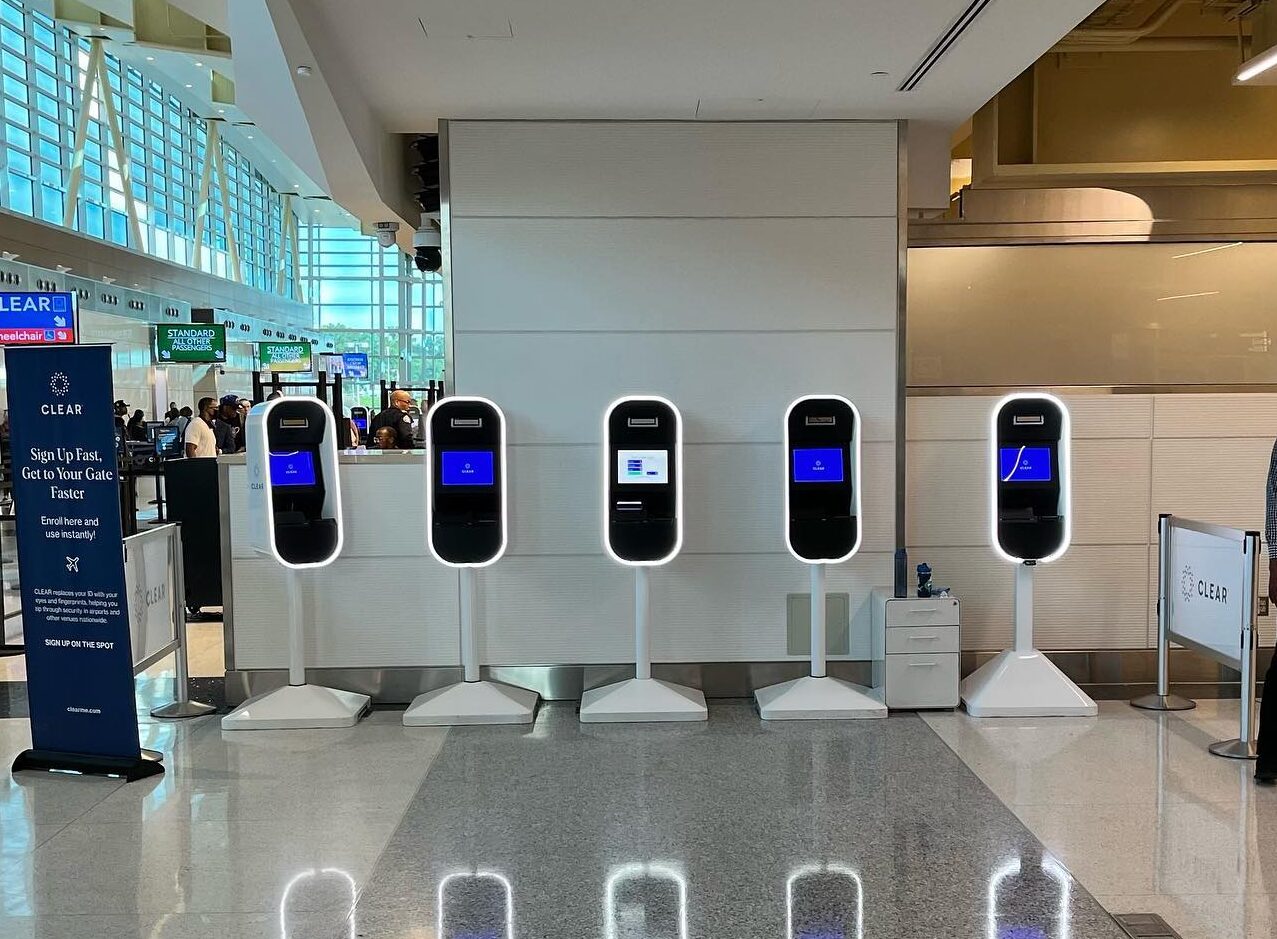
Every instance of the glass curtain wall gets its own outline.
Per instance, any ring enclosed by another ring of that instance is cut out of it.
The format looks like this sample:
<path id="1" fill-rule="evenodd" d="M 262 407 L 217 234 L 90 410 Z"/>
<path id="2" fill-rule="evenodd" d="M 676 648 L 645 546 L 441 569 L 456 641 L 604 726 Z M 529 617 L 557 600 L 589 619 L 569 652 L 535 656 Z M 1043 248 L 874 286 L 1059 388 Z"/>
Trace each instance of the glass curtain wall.
<path id="1" fill-rule="evenodd" d="M 91 43 L 17 0 L 0 0 L 0 94 L 3 110 L 3 144 L 0 148 L 0 203 L 5 209 L 61 226 L 74 153 L 75 128 L 90 59 Z M 193 267 L 197 204 L 209 123 L 156 83 L 106 51 L 105 63 L 128 154 L 144 252 Z M 272 293 L 277 292 L 276 273 L 282 266 L 286 275 L 284 296 L 297 298 L 290 264 L 282 264 L 283 198 L 233 146 L 221 142 L 231 220 L 245 283 Z M 128 219 L 123 184 L 98 91 L 91 102 L 75 228 L 83 234 L 128 246 Z M 210 191 L 200 268 L 223 277 L 231 276 L 221 190 L 215 179 Z"/>
<path id="2" fill-rule="evenodd" d="M 420 274 L 411 259 L 397 248 L 381 249 L 374 237 L 364 236 L 356 230 L 308 225 L 300 231 L 300 267 L 305 291 L 315 311 L 315 326 L 335 342 L 336 351 L 369 354 L 369 380 L 344 382 L 344 400 L 349 403 L 380 409 L 380 380 L 397 381 L 401 386 L 416 387 L 444 378 L 445 349 L 442 277 L 437 274 Z"/>

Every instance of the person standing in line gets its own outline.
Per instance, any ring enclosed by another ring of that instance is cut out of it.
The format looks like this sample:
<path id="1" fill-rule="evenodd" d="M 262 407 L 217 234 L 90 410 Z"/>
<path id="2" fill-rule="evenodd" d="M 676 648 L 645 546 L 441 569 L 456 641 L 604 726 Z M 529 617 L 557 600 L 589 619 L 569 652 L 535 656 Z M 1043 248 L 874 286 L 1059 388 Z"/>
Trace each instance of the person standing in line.
<path id="1" fill-rule="evenodd" d="M 213 426 L 217 403 L 213 397 L 203 397 L 198 402 L 199 415 L 190 421 L 186 429 L 184 438 L 186 458 L 199 458 L 216 457 L 217 447 Z"/>
<path id="2" fill-rule="evenodd" d="M 131 441 L 140 442 L 145 442 L 147 438 L 146 432 L 144 412 L 140 409 L 134 411 L 126 426 L 127 439 Z"/>
<path id="3" fill-rule="evenodd" d="M 1255 771 L 1255 778 L 1258 783 L 1277 784 L 1277 655 L 1275 655 L 1266 674 L 1262 699 L 1257 747 L 1258 755 Z M 1269 574 L 1268 595 L 1270 603 L 1277 604 L 1277 443 L 1275 443 L 1270 460 L 1266 489 L 1266 511 L 1265 544 L 1269 562 Z"/>
<path id="4" fill-rule="evenodd" d="M 239 396 L 234 394 L 223 395 L 220 400 L 214 423 L 214 431 L 219 453 L 236 453 L 244 448 L 243 426 L 240 419 Z"/>
<path id="5" fill-rule="evenodd" d="M 414 447 L 412 419 L 409 414 L 414 402 L 408 391 L 397 389 L 390 394 L 390 406 L 374 418 L 369 430 L 374 439 L 377 432 L 381 427 L 390 427 L 396 432 L 397 448 L 410 450 Z"/>

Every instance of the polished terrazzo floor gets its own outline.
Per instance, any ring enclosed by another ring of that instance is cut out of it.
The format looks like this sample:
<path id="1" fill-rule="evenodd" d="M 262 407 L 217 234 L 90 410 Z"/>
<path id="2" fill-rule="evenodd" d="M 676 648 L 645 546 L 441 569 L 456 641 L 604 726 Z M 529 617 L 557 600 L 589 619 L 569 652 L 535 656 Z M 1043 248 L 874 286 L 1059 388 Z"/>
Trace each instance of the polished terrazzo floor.
<path id="1" fill-rule="evenodd" d="M 178 724 L 151 722 L 145 710 L 168 692 L 162 677 L 139 681 L 143 743 L 168 753 L 165 777 L 134 784 L 66 777 L 0 774 L 0 937 L 16 939 L 259 937 L 266 939 L 755 939 L 897 939 L 1120 939 L 1108 911 L 1158 911 L 1188 939 L 1256 939 L 1273 935 L 1269 884 L 1277 865 L 1277 790 L 1253 790 L 1242 766 L 1205 755 L 1204 744 L 1232 729 L 1236 706 L 1206 701 L 1198 712 L 1158 717 L 1107 702 L 1095 721 L 974 721 L 961 714 L 896 715 L 883 722 L 764 724 L 745 703 L 715 702 L 707 725 L 580 725 L 571 705 L 548 705 L 528 728 L 403 729 L 398 712 L 380 711 L 352 730 L 225 734 L 211 717 Z M 27 721 L 0 718 L 0 761 L 27 746 Z"/>

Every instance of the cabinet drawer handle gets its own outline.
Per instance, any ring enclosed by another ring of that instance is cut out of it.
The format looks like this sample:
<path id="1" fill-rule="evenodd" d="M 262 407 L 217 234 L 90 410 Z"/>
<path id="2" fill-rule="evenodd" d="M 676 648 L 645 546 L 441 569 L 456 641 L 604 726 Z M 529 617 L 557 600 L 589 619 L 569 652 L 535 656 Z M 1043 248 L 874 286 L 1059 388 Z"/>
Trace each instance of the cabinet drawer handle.
<path id="1" fill-rule="evenodd" d="M 920 667 L 925 668 L 934 667 L 938 667 L 939 663 L 935 662 L 923 663 L 914 662 L 916 663 L 909 663 L 908 667 L 914 668 L 918 668 Z"/>
<path id="2" fill-rule="evenodd" d="M 909 615 L 919 615 L 932 614 L 940 612 L 939 608 L 915 608 L 908 610 Z"/>
<path id="3" fill-rule="evenodd" d="M 930 636 L 911 636 L 907 638 L 911 642 L 937 642 L 941 638 L 938 636 L 932 635 Z"/>

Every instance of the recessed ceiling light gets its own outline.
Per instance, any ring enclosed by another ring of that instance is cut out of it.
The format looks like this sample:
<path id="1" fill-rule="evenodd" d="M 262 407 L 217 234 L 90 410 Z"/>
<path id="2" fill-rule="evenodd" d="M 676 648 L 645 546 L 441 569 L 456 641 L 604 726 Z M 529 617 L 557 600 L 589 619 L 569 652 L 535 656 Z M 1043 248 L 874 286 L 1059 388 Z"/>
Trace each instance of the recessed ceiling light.
<path id="1" fill-rule="evenodd" d="M 254 139 L 254 136 L 250 134 L 249 134 L 245 136 L 247 137 L 246 138 L 250 140 Z"/>
<path id="2" fill-rule="evenodd" d="M 185 83 L 185 88 L 190 89 L 194 86 L 190 83 Z"/>
<path id="3" fill-rule="evenodd" d="M 303 77 L 308 76 L 312 74 L 312 68 L 308 65 L 298 65 L 295 70 L 296 74 Z"/>
<path id="4" fill-rule="evenodd" d="M 217 111 L 220 115 L 225 113 L 225 108 L 218 108 Z"/>
<path id="5" fill-rule="evenodd" d="M 155 56 L 151 55 L 147 55 L 146 57 L 146 61 L 151 62 L 155 61 Z"/>
<path id="6" fill-rule="evenodd" d="M 195 61 L 194 63 L 195 67 L 200 68 L 202 68 L 204 63 L 200 61 Z"/>
<path id="7" fill-rule="evenodd" d="M 300 188 L 300 184 L 294 184 L 293 188 L 298 189 Z"/>
<path id="8" fill-rule="evenodd" d="M 890 74 L 886 71 L 879 70 L 871 72 L 871 77 L 886 77 Z"/>

